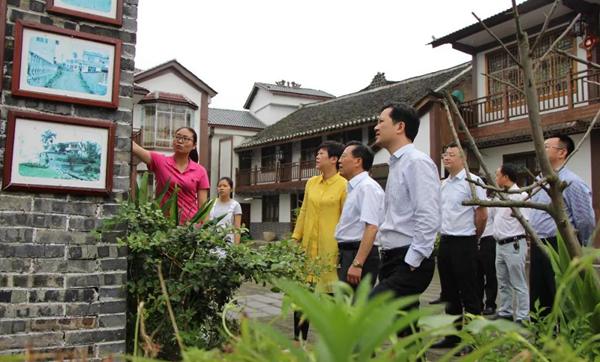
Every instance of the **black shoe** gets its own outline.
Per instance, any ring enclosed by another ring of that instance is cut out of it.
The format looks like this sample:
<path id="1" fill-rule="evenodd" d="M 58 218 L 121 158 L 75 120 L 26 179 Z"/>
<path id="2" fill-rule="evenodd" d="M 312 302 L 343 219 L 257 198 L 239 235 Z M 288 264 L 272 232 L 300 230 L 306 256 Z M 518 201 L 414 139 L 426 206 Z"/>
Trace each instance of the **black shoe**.
<path id="1" fill-rule="evenodd" d="M 429 304 L 435 305 L 433 304 L 439 304 L 443 303 L 442 299 L 440 298 L 438 298 L 434 300 L 429 302 Z"/>
<path id="2" fill-rule="evenodd" d="M 457 346 L 460 342 L 460 338 L 457 336 L 447 336 L 442 340 L 432 345 L 431 348 L 435 349 L 446 348 L 453 348 Z"/>
<path id="3" fill-rule="evenodd" d="M 494 315 L 496 312 L 495 308 L 489 307 L 487 307 L 483 309 L 482 314 L 485 315 Z"/>

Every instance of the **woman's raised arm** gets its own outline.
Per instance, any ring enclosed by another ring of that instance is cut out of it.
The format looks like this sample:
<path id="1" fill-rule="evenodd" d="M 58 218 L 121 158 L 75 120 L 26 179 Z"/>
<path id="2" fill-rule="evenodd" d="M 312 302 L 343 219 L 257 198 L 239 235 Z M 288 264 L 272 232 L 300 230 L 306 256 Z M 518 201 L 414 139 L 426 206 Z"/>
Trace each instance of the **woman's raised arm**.
<path id="1" fill-rule="evenodd" d="M 140 146 L 134 141 L 132 141 L 132 151 L 134 155 L 141 159 L 141 161 L 147 164 L 151 163 L 151 155 L 149 151 Z"/>

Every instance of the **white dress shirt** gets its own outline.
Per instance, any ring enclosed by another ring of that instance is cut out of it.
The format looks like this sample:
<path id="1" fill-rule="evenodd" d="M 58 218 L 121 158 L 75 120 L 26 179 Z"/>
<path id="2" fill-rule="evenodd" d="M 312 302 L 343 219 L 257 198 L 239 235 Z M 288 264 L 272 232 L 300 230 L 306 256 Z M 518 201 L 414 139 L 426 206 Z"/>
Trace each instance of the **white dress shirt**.
<path id="1" fill-rule="evenodd" d="M 412 267 L 419 267 L 423 259 L 430 257 L 441 222 L 440 205 L 440 183 L 437 168 L 429 156 L 415 148 L 413 143 L 402 147 L 391 156 L 389 162 L 389 171 L 385 193 L 384 216 L 379 229 L 378 238 L 382 249 L 390 249 L 409 245 L 404 261 Z"/>
<path id="2" fill-rule="evenodd" d="M 472 199 L 471 190 L 469 183 L 466 178 L 466 172 L 464 168 L 454 177 L 450 176 L 442 181 L 441 189 L 442 211 L 442 222 L 441 233 L 446 235 L 461 236 L 469 236 L 476 235 L 476 229 L 474 217 L 475 209 L 480 206 L 463 206 L 461 202 Z M 486 194 L 483 188 L 475 186 L 477 197 L 482 200 L 486 200 Z M 470 172 L 471 179 L 481 182 L 480 178 Z"/>
<path id="3" fill-rule="evenodd" d="M 491 236 L 495 235 L 494 234 L 494 222 L 495 212 L 496 208 L 488 207 L 488 216 L 485 228 L 481 236 L 481 238 Z M 492 200 L 488 198 L 487 200 Z"/>
<path id="4" fill-rule="evenodd" d="M 520 235 L 525 235 L 525 230 L 517 219 L 512 214 L 511 208 L 505 207 L 495 207 L 494 228 L 494 236 L 496 240 L 500 240 Z M 520 194 L 510 193 L 512 194 L 504 194 L 507 199 L 521 201 L 526 199 L 528 193 L 524 192 Z M 527 218 L 527 209 L 520 209 L 523 216 Z M 514 184 L 508 190 L 514 190 L 518 189 L 518 185 Z"/>
<path id="5" fill-rule="evenodd" d="M 361 241 L 367 223 L 378 227 L 382 216 L 384 198 L 384 192 L 380 185 L 370 177 L 367 171 L 364 171 L 350 179 L 347 185 L 347 195 L 338 225 L 336 226 L 335 237 L 340 243 Z"/>

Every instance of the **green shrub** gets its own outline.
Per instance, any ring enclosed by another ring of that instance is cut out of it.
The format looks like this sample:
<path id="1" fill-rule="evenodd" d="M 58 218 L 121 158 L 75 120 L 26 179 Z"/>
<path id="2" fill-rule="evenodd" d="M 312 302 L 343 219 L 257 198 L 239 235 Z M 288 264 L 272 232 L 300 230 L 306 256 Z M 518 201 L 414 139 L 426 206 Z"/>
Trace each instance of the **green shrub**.
<path id="1" fill-rule="evenodd" d="M 165 299 L 161 292 L 156 266 L 161 265 L 169 297 L 184 344 L 191 347 L 210 348 L 220 345 L 224 340 L 220 327 L 223 308 L 243 282 L 250 281 L 266 283 L 275 278 L 286 278 L 300 281 L 305 279 L 311 265 L 306 259 L 302 250 L 293 241 L 283 241 L 256 248 L 245 245 L 235 245 L 227 242 L 224 237 L 233 230 L 217 227 L 215 221 L 195 225 L 195 221 L 204 220 L 213 204 L 214 200 L 207 202 L 189 224 L 179 225 L 177 214 L 176 192 L 160 207 L 158 200 L 162 199 L 164 192 L 155 198 L 149 193 L 147 177 L 144 177 L 136 191 L 137 198 L 121 204 L 118 214 L 105 223 L 103 231 L 111 231 L 121 226 L 126 227 L 126 235 L 118 241 L 129 248 L 128 280 L 129 304 L 128 319 L 130 332 L 140 327 L 135 323 L 138 304 L 144 301 L 143 328 L 139 332 L 146 344 L 146 349 L 159 349 L 162 356 L 178 356 L 178 350 L 171 324 L 167 317 Z M 133 337 L 133 332 L 127 335 Z"/>

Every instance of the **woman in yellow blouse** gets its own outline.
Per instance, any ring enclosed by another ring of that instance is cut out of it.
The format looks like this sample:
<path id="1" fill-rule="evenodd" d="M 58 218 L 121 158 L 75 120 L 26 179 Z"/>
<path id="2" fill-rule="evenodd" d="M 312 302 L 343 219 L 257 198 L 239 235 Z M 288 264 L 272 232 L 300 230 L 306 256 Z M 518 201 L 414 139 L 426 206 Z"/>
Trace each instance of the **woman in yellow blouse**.
<path id="1" fill-rule="evenodd" d="M 323 266 L 323 270 L 318 277 L 310 277 L 308 281 L 316 284 L 318 291 L 332 292 L 331 283 L 338 281 L 336 268 L 338 260 L 338 246 L 334 235 L 336 226 L 340 217 L 346 196 L 347 180 L 338 174 L 338 161 L 344 149 L 343 144 L 333 141 L 325 141 L 319 147 L 316 157 L 316 167 L 322 174 L 309 179 L 306 184 L 303 202 L 295 227 L 292 238 L 300 242 L 309 258 L 314 260 L 318 257 Z M 300 323 L 301 317 L 300 313 L 294 313 L 294 337 L 297 341 L 301 330 L 303 339 L 306 340 L 308 333 L 308 321 Z"/>

